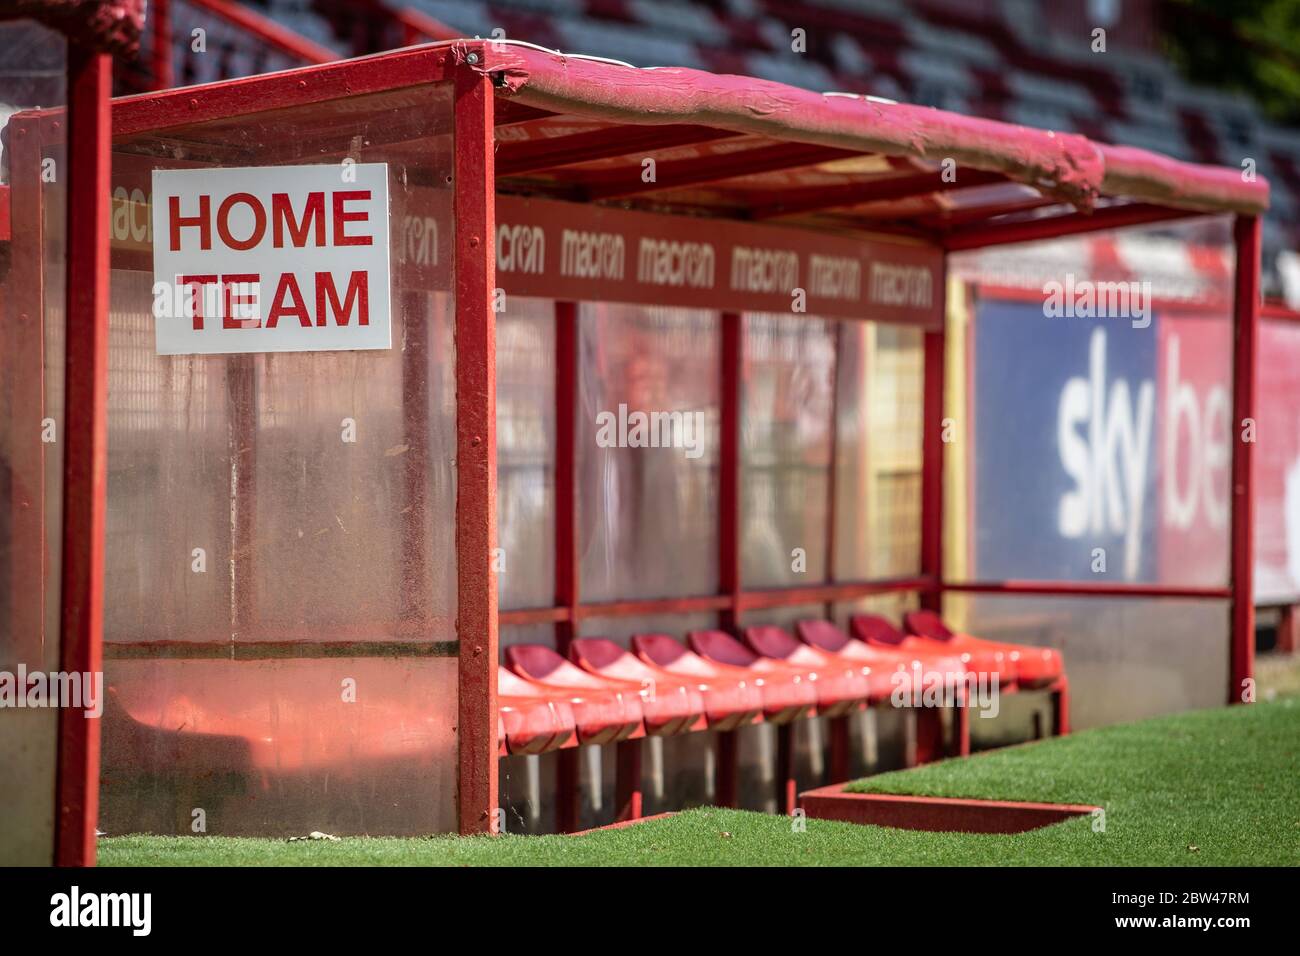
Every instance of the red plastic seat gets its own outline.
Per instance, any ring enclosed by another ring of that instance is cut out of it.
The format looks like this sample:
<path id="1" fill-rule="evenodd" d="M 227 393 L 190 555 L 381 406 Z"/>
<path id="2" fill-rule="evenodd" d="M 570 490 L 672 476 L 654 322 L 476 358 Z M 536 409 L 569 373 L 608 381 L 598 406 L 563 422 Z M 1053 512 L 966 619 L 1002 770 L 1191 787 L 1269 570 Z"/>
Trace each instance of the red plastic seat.
<path id="1" fill-rule="evenodd" d="M 824 652 L 798 641 L 788 631 L 778 626 L 766 625 L 747 628 L 744 633 L 749 648 L 759 654 L 811 672 L 817 692 L 819 715 L 834 716 L 849 712 L 868 701 L 888 698 L 892 688 L 887 674 L 875 675 L 870 665 Z"/>
<path id="2" fill-rule="evenodd" d="M 899 647 L 876 645 L 852 638 L 831 621 L 809 619 L 798 622 L 796 632 L 800 640 L 823 653 L 836 654 L 843 658 L 868 664 L 873 670 L 873 679 L 888 681 L 888 690 L 883 692 L 885 696 L 891 696 L 896 688 L 910 697 L 914 681 L 926 679 L 925 675 L 942 674 L 944 686 L 955 686 L 966 669 L 960 654 L 935 651 L 905 650 Z"/>
<path id="3" fill-rule="evenodd" d="M 1046 687 L 1059 680 L 1063 672 L 1063 661 L 1060 652 L 1055 649 L 993 641 L 955 632 L 946 625 L 938 615 L 931 611 L 911 611 L 904 616 L 904 626 L 912 633 L 959 648 L 976 647 L 996 649 L 1006 654 L 1014 665 L 1018 687 L 1033 689 Z"/>
<path id="4" fill-rule="evenodd" d="M 709 664 L 751 676 L 762 690 L 764 715 L 768 723 L 782 724 L 815 711 L 818 703 L 817 691 L 810 672 L 758 655 L 730 635 L 718 630 L 691 631 L 687 637 L 689 647 Z"/>
<path id="5" fill-rule="evenodd" d="M 693 682 L 681 680 L 662 670 L 647 664 L 611 640 L 604 638 L 585 638 L 572 641 L 569 656 L 578 666 L 590 673 L 610 680 L 635 684 L 640 687 L 643 717 L 648 733 L 663 736 L 703 729 L 705 722 L 705 703 L 702 694 Z"/>
<path id="6" fill-rule="evenodd" d="M 972 673 L 998 675 L 999 686 L 1004 690 L 1010 689 L 1015 683 L 1015 662 L 1003 651 L 997 648 L 973 645 L 957 645 L 913 634 L 906 634 L 887 619 L 878 615 L 855 615 L 849 621 L 855 637 L 871 645 L 897 649 L 918 655 L 955 654 L 962 660 L 964 669 Z"/>
<path id="7" fill-rule="evenodd" d="M 573 709 L 567 697 L 552 690 L 525 680 L 502 666 L 498 671 L 499 742 L 504 751 L 510 754 L 537 754 L 563 747 L 574 740 L 576 730 Z"/>
<path id="8" fill-rule="evenodd" d="M 763 683 L 746 672 L 716 665 L 695 653 L 678 640 L 663 633 L 639 633 L 632 636 L 632 651 L 642 663 L 677 679 L 692 683 L 705 702 L 705 717 L 710 730 L 729 731 L 763 719 Z"/>
<path id="9" fill-rule="evenodd" d="M 638 686 L 621 682 L 614 683 L 581 670 L 550 648 L 539 645 L 514 645 L 505 649 L 506 664 L 517 675 L 551 690 L 559 691 L 571 706 L 580 744 L 604 744 L 627 739 L 643 734 L 641 700 Z"/>
<path id="10" fill-rule="evenodd" d="M 646 634 L 632 636 L 632 649 L 639 661 L 658 672 L 691 683 L 702 696 L 708 728 L 726 732 L 751 723 L 760 718 L 765 708 L 761 683 L 743 672 L 726 669 L 703 659 L 671 636 L 659 634 Z"/>

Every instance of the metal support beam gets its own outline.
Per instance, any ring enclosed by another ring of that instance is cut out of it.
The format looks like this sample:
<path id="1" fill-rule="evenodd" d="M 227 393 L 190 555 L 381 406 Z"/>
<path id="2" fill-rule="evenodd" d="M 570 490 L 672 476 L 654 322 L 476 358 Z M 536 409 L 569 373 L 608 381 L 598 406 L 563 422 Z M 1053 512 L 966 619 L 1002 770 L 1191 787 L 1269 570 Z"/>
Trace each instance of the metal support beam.
<path id="1" fill-rule="evenodd" d="M 568 136 L 558 139 L 523 143 L 502 149 L 495 161 L 498 177 L 518 176 L 569 165 L 663 150 L 731 138 L 741 135 L 729 131 L 692 126 L 627 126 L 603 129 Z M 635 175 L 640 176 L 640 164 L 635 167 Z"/>
<path id="2" fill-rule="evenodd" d="M 784 195 L 778 202 L 756 208 L 750 218 L 759 220 L 886 201 L 893 201 L 924 195 L 978 187 L 1007 181 L 1003 175 L 977 170 L 961 170 L 957 179 L 945 180 L 940 172 L 930 172 L 886 178 L 865 182 L 795 190 Z"/>
<path id="3" fill-rule="evenodd" d="M 1254 566 L 1254 457 L 1257 421 L 1257 363 L 1260 307 L 1261 219 L 1254 216 L 1238 216 L 1233 227 L 1236 252 L 1234 294 L 1231 537 L 1231 571 L 1232 607 L 1229 703 L 1242 702 L 1248 680 L 1253 680 L 1255 647 Z"/>
<path id="4" fill-rule="evenodd" d="M 498 800 L 497 696 L 498 634 L 498 590 L 492 554 L 497 546 L 495 324 L 492 308 L 495 283 L 493 249 L 495 209 L 493 94 L 490 78 L 465 67 L 455 74 L 454 238 L 457 437 L 457 489 L 456 504 L 458 680 L 458 821 L 461 834 L 491 833 Z"/>
<path id="5" fill-rule="evenodd" d="M 111 57 L 70 42 L 68 48 L 68 103 L 65 382 L 60 670 L 66 674 L 102 674 L 103 572 L 106 499 L 109 258 Z M 59 711 L 59 746 L 56 785 L 55 863 L 62 866 L 95 865 L 100 757 L 100 724 L 76 706 Z"/>
<path id="6" fill-rule="evenodd" d="M 942 581 L 943 565 L 943 512 L 944 456 L 943 428 L 946 336 L 942 331 L 925 333 L 923 348 L 923 405 L 921 497 L 921 574 L 935 582 Z M 921 605 L 926 609 L 941 613 L 942 591 L 937 587 L 932 587 L 921 594 Z"/>

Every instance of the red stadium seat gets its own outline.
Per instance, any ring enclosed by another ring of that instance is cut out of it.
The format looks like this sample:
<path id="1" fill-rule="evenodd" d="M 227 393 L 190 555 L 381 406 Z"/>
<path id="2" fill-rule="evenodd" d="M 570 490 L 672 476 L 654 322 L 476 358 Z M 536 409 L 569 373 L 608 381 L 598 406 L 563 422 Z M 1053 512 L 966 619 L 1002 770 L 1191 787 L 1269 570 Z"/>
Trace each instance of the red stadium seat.
<path id="1" fill-rule="evenodd" d="M 986 640 L 951 630 L 934 611 L 909 611 L 904 617 L 904 625 L 909 632 L 932 640 L 942 642 L 957 649 L 974 648 L 995 649 L 1004 653 L 1014 665 L 1017 685 L 1022 688 L 1035 689 L 1047 687 L 1059 680 L 1063 672 L 1062 655 L 1055 649 Z"/>
<path id="2" fill-rule="evenodd" d="M 524 754 L 536 754 L 560 748 L 575 742 L 575 720 L 572 706 L 565 695 L 525 680 L 502 666 L 498 671 L 499 742 L 504 752 L 515 755 Z"/>
<path id="3" fill-rule="evenodd" d="M 569 656 L 578 666 L 590 673 L 611 681 L 632 683 L 641 688 L 642 708 L 647 732 L 660 736 L 687 732 L 705 727 L 705 702 L 699 688 L 691 681 L 684 681 L 660 669 L 647 664 L 611 640 L 603 638 L 585 638 L 572 641 Z"/>
<path id="4" fill-rule="evenodd" d="M 747 628 L 744 633 L 746 642 L 751 650 L 764 656 L 812 672 L 817 694 L 819 715 L 836 716 L 852 710 L 870 700 L 888 699 L 892 687 L 887 674 L 875 675 L 869 665 L 826 653 L 798 641 L 782 627 L 767 625 Z"/>
<path id="5" fill-rule="evenodd" d="M 761 687 L 765 720 L 770 723 L 783 724 L 814 711 L 817 704 L 817 693 L 809 672 L 758 655 L 723 631 L 704 630 L 689 632 L 687 640 L 692 651 L 707 664 L 726 673 L 753 679 Z M 665 667 L 676 672 L 676 667 Z"/>
<path id="6" fill-rule="evenodd" d="M 960 654 L 937 651 L 916 651 L 871 644 L 852 638 L 831 621 L 810 619 L 798 622 L 796 632 L 801 641 L 824 653 L 836 654 L 843 658 L 867 664 L 873 668 L 873 679 L 878 675 L 888 679 L 889 686 L 888 695 L 897 687 L 910 696 L 913 680 L 922 675 L 936 673 L 945 675 L 944 685 L 955 684 L 966 669 Z"/>
<path id="7" fill-rule="evenodd" d="M 972 645 L 955 646 L 947 642 L 911 634 L 906 634 L 887 619 L 878 615 L 854 615 L 849 622 L 855 637 L 871 645 L 896 648 L 905 652 L 921 655 L 955 654 L 962 660 L 965 670 L 977 673 L 997 674 L 1000 687 L 1004 690 L 1012 689 L 1015 679 L 1015 663 L 1001 648 Z"/>
<path id="8" fill-rule="evenodd" d="M 743 672 L 734 672 L 704 660 L 668 635 L 646 634 L 632 636 L 632 649 L 639 661 L 657 672 L 692 684 L 702 696 L 709 730 L 728 731 L 752 723 L 762 715 L 764 707 L 761 683 Z"/>
<path id="9" fill-rule="evenodd" d="M 580 744 L 605 744 L 643 735 L 641 698 L 638 685 L 611 682 L 583 671 L 549 648 L 539 645 L 514 645 L 505 649 L 506 665 L 517 675 L 551 690 L 558 691 L 570 703 Z"/>

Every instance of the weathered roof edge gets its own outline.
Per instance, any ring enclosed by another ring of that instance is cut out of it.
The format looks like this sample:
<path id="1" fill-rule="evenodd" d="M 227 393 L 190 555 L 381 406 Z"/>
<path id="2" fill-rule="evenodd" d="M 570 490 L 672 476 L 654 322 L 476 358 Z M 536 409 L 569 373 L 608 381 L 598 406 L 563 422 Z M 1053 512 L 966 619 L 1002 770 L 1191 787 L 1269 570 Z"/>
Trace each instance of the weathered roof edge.
<path id="1" fill-rule="evenodd" d="M 482 50 L 475 68 L 493 75 L 504 94 L 524 105 L 555 112 L 637 124 L 696 124 L 785 140 L 936 161 L 951 158 L 959 165 L 994 172 L 1052 193 L 1082 209 L 1091 209 L 1100 197 L 1125 198 L 1196 211 L 1259 214 L 1268 208 L 1269 185 L 1262 177 L 1249 177 L 1243 170 L 1185 162 L 1142 149 L 1096 143 L 1086 137 L 977 118 L 926 107 L 887 102 L 856 95 L 818 93 L 766 80 L 680 68 L 639 68 L 611 61 L 567 55 L 512 41 L 456 42 L 457 59 Z"/>

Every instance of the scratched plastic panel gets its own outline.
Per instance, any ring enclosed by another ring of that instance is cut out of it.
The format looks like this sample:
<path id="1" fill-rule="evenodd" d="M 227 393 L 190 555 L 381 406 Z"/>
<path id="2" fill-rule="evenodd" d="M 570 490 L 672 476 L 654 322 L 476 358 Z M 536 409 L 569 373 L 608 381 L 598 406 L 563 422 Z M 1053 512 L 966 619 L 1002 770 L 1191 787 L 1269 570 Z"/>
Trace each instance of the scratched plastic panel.
<path id="1" fill-rule="evenodd" d="M 584 602 L 708 594 L 717 589 L 717 455 L 719 379 L 719 324 L 716 312 L 587 302 L 580 307 L 580 389 L 577 430 L 581 589 Z"/>
<path id="2" fill-rule="evenodd" d="M 442 702 L 456 701 L 457 659 L 441 658 L 339 658 L 304 660 L 110 660 L 106 668 L 109 702 L 104 723 L 101 829 L 114 834 L 134 832 L 224 835 L 302 836 L 315 830 L 336 834 L 411 835 L 454 831 L 455 729 Z"/>
<path id="3" fill-rule="evenodd" d="M 110 642 L 135 643 L 156 640 L 229 641 L 231 614 L 231 435 L 230 387 L 238 380 L 233 363 L 214 356 L 156 356 L 150 273 L 116 268 L 111 273 L 108 415 L 108 502 L 105 533 L 105 639 Z"/>
<path id="4" fill-rule="evenodd" d="M 918 330 L 874 322 L 845 322 L 841 324 L 836 378 L 837 396 L 835 546 L 835 576 L 840 582 L 910 576 L 920 573 L 920 475 L 922 462 L 923 334 Z"/>
<path id="5" fill-rule="evenodd" d="M 105 829 L 193 833 L 193 811 L 204 809 L 208 832 L 291 834 L 310 832 L 429 833 L 454 828 L 455 734 L 455 378 L 451 266 L 450 95 L 444 88 L 424 87 L 132 136 L 115 142 L 105 632 L 110 705 L 103 724 Z M 392 347 L 388 350 L 159 356 L 154 349 L 148 190 L 152 168 L 330 163 L 346 175 L 345 159 L 389 164 Z"/>
<path id="6" fill-rule="evenodd" d="M 443 89 L 426 88 L 335 104 L 261 114 L 241 124 L 229 119 L 121 141 L 115 145 L 115 259 L 110 359 L 118 384 L 111 426 L 109 579 L 121 589 L 105 617 L 109 641 L 445 641 L 454 639 L 454 349 L 450 295 L 450 136 L 444 133 L 449 100 Z M 239 356 L 160 356 L 153 353 L 148 238 L 133 231 L 150 169 L 178 166 L 183 163 L 222 166 L 328 163 L 385 161 L 389 166 L 392 348 L 386 350 L 258 353 Z"/>
<path id="7" fill-rule="evenodd" d="M 64 251 L 67 169 L 62 146 L 41 146 L 36 122 L 10 120 L 12 111 L 62 107 L 65 103 L 66 44 L 59 34 L 29 21 L 0 23 L 0 102 L 5 103 L 3 153 L 12 237 L 6 244 L 6 263 L 0 275 L 0 502 L 0 670 L 13 673 L 20 663 L 37 673 L 58 670 L 63 448 L 68 421 L 64 411 Z M 0 865 L 49 865 L 53 862 L 58 709 L 0 707 Z"/>
<path id="8" fill-rule="evenodd" d="M 1190 709 L 1220 706 L 1227 700 L 1229 603 L 1216 600 L 1101 598 L 1043 598 L 1023 596 L 950 594 L 945 600 L 945 612 L 959 628 L 988 639 L 1060 648 L 1070 680 L 1071 726 L 1077 729 Z"/>
<path id="9" fill-rule="evenodd" d="M 497 419 L 499 555 L 498 561 L 499 603 L 502 609 L 550 606 L 554 600 L 554 509 L 555 387 L 554 302 L 514 296 L 508 298 L 505 311 L 497 315 Z"/>
<path id="10" fill-rule="evenodd" d="M 952 272 L 980 287 L 954 290 L 949 375 L 948 576 L 955 579 L 1027 578 L 1223 587 L 1228 579 L 1231 454 L 1240 429 L 1231 428 L 1232 262 L 1225 221 L 1204 218 L 1175 226 L 1122 231 L 955 257 Z"/>
<path id="11" fill-rule="evenodd" d="M 384 352 L 338 352 L 264 355 L 258 357 L 256 431 L 261 440 L 251 472 L 253 501 L 249 538 L 254 608 L 246 610 L 249 627 L 282 629 L 286 639 L 365 640 L 453 640 L 455 580 L 454 489 L 455 402 L 450 297 L 442 292 L 403 296 L 393 337 L 405 347 Z"/>
<path id="12" fill-rule="evenodd" d="M 741 429 L 742 478 L 741 501 L 742 540 L 742 579 L 746 589 L 817 584 L 826 582 L 831 459 L 833 452 L 832 414 L 835 365 L 835 324 L 824 320 L 786 316 L 753 314 L 744 316 L 744 350 L 745 374 L 742 386 Z"/>

